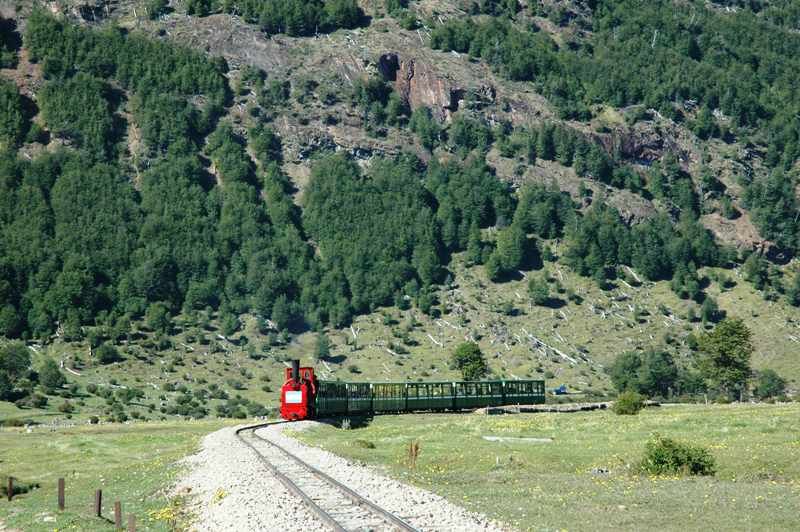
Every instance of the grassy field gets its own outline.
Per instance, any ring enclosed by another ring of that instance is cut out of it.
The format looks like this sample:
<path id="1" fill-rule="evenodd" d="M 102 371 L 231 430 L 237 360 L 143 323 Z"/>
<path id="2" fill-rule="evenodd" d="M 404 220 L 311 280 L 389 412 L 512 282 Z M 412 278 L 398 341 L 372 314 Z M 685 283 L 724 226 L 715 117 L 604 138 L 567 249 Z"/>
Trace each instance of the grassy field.
<path id="1" fill-rule="evenodd" d="M 434 491 L 470 509 L 480 511 L 523 530 L 612 530 L 616 529 L 709 530 L 796 530 L 800 521 L 800 404 L 776 406 L 669 406 L 647 409 L 637 416 L 619 416 L 607 411 L 573 414 L 546 414 L 498 416 L 464 415 L 417 415 L 376 417 L 367 428 L 344 430 L 325 425 L 298 434 L 301 439 L 346 457 L 384 468 L 390 475 Z M 655 433 L 708 447 L 717 460 L 718 471 L 715 477 L 649 477 L 636 471 L 647 440 Z M 417 440 L 421 450 L 415 468 L 409 467 L 407 453 L 409 442 Z M 553 442 L 487 441 L 482 436 L 509 438 L 552 438 Z"/>
<path id="2" fill-rule="evenodd" d="M 10 502 L 3 498 L 0 502 L 0 525 L 25 531 L 82 530 L 113 530 L 113 501 L 121 501 L 125 524 L 129 513 L 137 516 L 137 530 L 172 530 L 181 500 L 171 499 L 165 489 L 180 470 L 175 461 L 195 450 L 202 436 L 221 427 L 226 422 L 217 421 L 93 425 L 52 431 L 40 428 L 28 433 L 21 429 L 4 429 L 0 431 L 0 479 L 4 483 L 9 474 L 23 484 L 38 483 L 39 487 L 27 493 L 18 495 Z M 57 480 L 60 476 L 65 478 L 66 510 L 61 514 L 57 509 Z M 103 489 L 103 519 L 91 516 L 95 489 Z"/>

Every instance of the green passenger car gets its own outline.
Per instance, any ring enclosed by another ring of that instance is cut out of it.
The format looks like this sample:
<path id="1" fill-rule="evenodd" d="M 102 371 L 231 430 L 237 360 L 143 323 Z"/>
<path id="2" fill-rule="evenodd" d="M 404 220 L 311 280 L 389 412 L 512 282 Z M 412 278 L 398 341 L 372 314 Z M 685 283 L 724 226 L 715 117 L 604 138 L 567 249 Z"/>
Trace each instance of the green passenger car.
<path id="1" fill-rule="evenodd" d="M 316 416 L 351 414 L 392 413 L 418 411 L 436 411 L 473 409 L 491 406 L 541 404 L 545 402 L 545 383 L 540 380 L 500 380 L 498 381 L 441 382 L 365 383 L 346 383 L 319 381 L 314 406 Z"/>

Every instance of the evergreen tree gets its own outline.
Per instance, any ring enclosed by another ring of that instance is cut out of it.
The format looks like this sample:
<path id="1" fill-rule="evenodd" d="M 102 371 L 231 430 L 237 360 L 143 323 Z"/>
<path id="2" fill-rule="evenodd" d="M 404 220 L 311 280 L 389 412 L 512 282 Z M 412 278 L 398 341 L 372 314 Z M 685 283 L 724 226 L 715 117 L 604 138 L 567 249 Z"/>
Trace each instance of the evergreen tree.
<path id="1" fill-rule="evenodd" d="M 39 371 L 39 382 L 47 393 L 53 393 L 66 384 L 66 379 L 55 361 L 51 358 L 47 358 L 42 365 Z"/>
<path id="2" fill-rule="evenodd" d="M 786 291 L 786 296 L 788 303 L 796 307 L 800 307 L 800 273 L 796 273 L 791 284 Z"/>
<path id="3" fill-rule="evenodd" d="M 672 357 L 668 352 L 661 350 L 650 350 L 645 353 L 642 358 L 642 363 L 638 372 L 639 388 L 642 393 L 651 397 L 668 397 L 670 393 L 675 387 L 679 374 L 678 369 Z"/>
<path id="4" fill-rule="evenodd" d="M 549 161 L 554 160 L 555 154 L 554 132 L 555 130 L 554 126 L 550 125 L 544 125 L 539 131 L 537 136 L 536 155 L 540 158 Z"/>
<path id="5" fill-rule="evenodd" d="M 704 325 L 712 322 L 716 322 L 718 318 L 719 310 L 717 304 L 715 300 L 709 296 L 707 296 L 704 301 L 701 307 L 701 318 Z"/>
<path id="6" fill-rule="evenodd" d="M 483 245 L 480 230 L 476 222 L 473 222 L 470 227 L 467 249 L 467 260 L 473 264 L 481 264 L 483 261 Z M 800 290 L 798 290 L 798 296 L 800 299 Z"/>
<path id="7" fill-rule="evenodd" d="M 318 333 L 316 340 L 315 349 L 315 359 L 319 361 L 325 360 L 330 357 L 330 343 L 328 337 L 323 333 Z"/>
<path id="8" fill-rule="evenodd" d="M 16 384 L 25 376 L 30 367 L 31 362 L 30 353 L 27 347 L 21 342 L 12 342 L 0 347 L 0 399 L 9 400 L 13 397 Z"/>
<path id="9" fill-rule="evenodd" d="M 480 380 L 490 372 L 484 356 L 477 344 L 473 342 L 465 342 L 458 346 L 451 356 L 450 362 L 452 368 L 460 371 L 464 380 L 471 381 Z"/>
<path id="10" fill-rule="evenodd" d="M 753 392 L 756 397 L 762 400 L 781 396 L 785 393 L 786 385 L 786 381 L 781 377 L 773 369 L 766 369 L 758 372 L 758 374 Z"/>
<path id="11" fill-rule="evenodd" d="M 430 109 L 427 107 L 419 107 L 413 111 L 410 118 L 409 126 L 419 139 L 421 144 L 428 150 L 431 151 L 438 145 L 441 133 L 439 126 L 432 116 Z"/>
<path id="12" fill-rule="evenodd" d="M 549 287 L 545 274 L 538 276 L 531 276 L 531 277 L 528 283 L 528 292 L 533 304 L 542 306 L 547 304 L 550 298 Z"/>
<path id="13" fill-rule="evenodd" d="M 640 355 L 635 352 L 624 352 L 616 357 L 614 361 L 608 370 L 612 383 L 618 392 L 632 391 L 637 392 L 639 391 L 640 382 L 638 377 L 642 362 Z"/>
<path id="14" fill-rule="evenodd" d="M 108 343 L 103 343 L 96 349 L 94 354 L 97 358 L 97 360 L 100 364 L 105 365 L 121 361 L 123 359 L 118 350 L 112 345 Z"/>
<path id="15" fill-rule="evenodd" d="M 167 334 L 170 332 L 172 325 L 169 308 L 163 303 L 154 303 L 148 306 L 145 318 L 147 324 L 150 329 L 161 334 Z"/>
<path id="16" fill-rule="evenodd" d="M 742 267 L 743 275 L 746 280 L 752 283 L 757 290 L 762 290 L 767 286 L 768 280 L 768 270 L 766 260 L 756 253 L 751 253 L 745 261 Z"/>
<path id="17" fill-rule="evenodd" d="M 701 370 L 705 379 L 714 387 L 729 395 L 743 390 L 751 373 L 750 364 L 750 358 L 753 350 L 752 333 L 742 320 L 736 319 L 725 319 L 718 324 L 712 332 L 706 333 L 699 338 L 698 345 L 703 357 L 701 364 Z"/>
<path id="18" fill-rule="evenodd" d="M 15 147 L 22 141 L 26 124 L 26 120 L 23 111 L 23 106 L 21 97 L 13 83 L 5 79 L 0 79 L 0 151 L 4 148 Z"/>
<path id="19" fill-rule="evenodd" d="M 522 268 L 529 264 L 535 259 L 534 255 L 536 251 L 535 245 L 532 245 L 524 231 L 519 224 L 513 224 L 499 231 L 497 238 L 497 244 L 491 258 L 499 269 L 500 275 L 506 275 Z"/>

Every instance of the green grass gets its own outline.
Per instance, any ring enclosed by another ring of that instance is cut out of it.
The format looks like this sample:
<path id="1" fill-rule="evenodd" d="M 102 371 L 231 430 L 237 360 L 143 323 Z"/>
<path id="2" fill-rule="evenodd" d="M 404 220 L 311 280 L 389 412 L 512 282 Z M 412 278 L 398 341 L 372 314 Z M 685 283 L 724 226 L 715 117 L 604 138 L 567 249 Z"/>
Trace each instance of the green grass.
<path id="1" fill-rule="evenodd" d="M 113 530 L 113 501 L 121 501 L 125 523 L 129 512 L 137 516 L 137 530 L 172 530 L 170 520 L 180 506 L 180 500 L 170 500 L 167 488 L 180 470 L 175 461 L 195 450 L 202 436 L 223 426 L 225 421 L 216 421 L 121 424 L 83 426 L 55 431 L 39 428 L 30 433 L 20 429 L 3 429 L 0 433 L 0 479 L 4 482 L 7 475 L 13 476 L 21 483 L 37 483 L 41 486 L 26 494 L 18 495 L 9 503 L 4 497 L 0 502 L 0 524 L 26 531 L 79 530 Z M 95 489 L 103 489 L 103 519 L 92 517 L 91 511 Z M 60 476 L 65 478 L 66 511 L 57 511 L 57 480 Z"/>
<path id="2" fill-rule="evenodd" d="M 298 434 L 299 438 L 351 459 L 382 467 L 392 476 L 429 489 L 472 510 L 480 511 L 523 530 L 603 530 L 626 529 L 714 530 L 750 529 L 787 530 L 797 527 L 800 504 L 800 405 L 671 406 L 647 409 L 637 416 L 617 416 L 607 411 L 572 414 L 548 414 L 497 416 L 463 415 L 377 416 L 367 428 L 344 430 L 325 425 Z M 647 440 L 655 433 L 709 448 L 717 460 L 718 472 L 714 478 L 647 477 L 636 470 Z M 552 438 L 552 443 L 490 442 L 481 438 L 485 436 Z M 421 450 L 415 470 L 408 467 L 405 449 L 413 439 L 419 441 Z M 375 444 L 375 449 L 366 448 L 363 442 Z"/>

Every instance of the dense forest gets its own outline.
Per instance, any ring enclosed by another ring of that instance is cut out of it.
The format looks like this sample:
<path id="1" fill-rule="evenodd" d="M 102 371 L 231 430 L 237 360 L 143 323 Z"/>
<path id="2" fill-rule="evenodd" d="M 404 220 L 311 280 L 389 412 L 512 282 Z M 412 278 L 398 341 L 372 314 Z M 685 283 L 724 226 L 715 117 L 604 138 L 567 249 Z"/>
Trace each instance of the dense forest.
<path id="1" fill-rule="evenodd" d="M 459 112 L 449 124 L 438 123 L 426 107 L 410 111 L 388 84 L 375 77 L 358 81 L 344 98 L 359 113 L 370 132 L 393 126 L 416 136 L 429 155 L 439 149 L 454 155 L 446 160 L 409 153 L 377 158 L 365 169 L 343 153 L 318 153 L 300 206 L 295 201 L 295 188 L 281 167 L 281 140 L 271 127 L 272 112 L 297 95 L 296 86 L 247 71 L 262 108 L 243 128 L 225 116 L 232 99 L 225 61 L 113 27 L 90 30 L 36 11 L 28 19 L 23 43 L 6 36 L 0 44 L 2 65 L 12 67 L 22 43 L 46 79 L 32 106 L 9 80 L 0 85 L 0 336 L 45 338 L 58 330 L 68 339 L 80 339 L 87 323 L 119 329 L 142 316 L 216 309 L 234 331 L 240 314 L 250 311 L 288 331 L 347 325 L 354 316 L 387 305 L 417 305 L 423 312 L 435 312 L 435 286 L 447 281 L 452 254 L 464 251 L 470 264 L 483 264 L 491 280 L 500 282 L 556 258 L 605 289 L 627 264 L 649 280 L 669 280 L 676 295 L 715 308 L 704 292 L 698 268 L 730 265 L 745 258 L 717 242 L 698 221 L 707 197 L 719 197 L 720 185 L 713 176 L 702 177 L 700 191 L 670 152 L 643 173 L 584 133 L 560 123 L 516 128 L 487 123 L 481 116 Z M 800 39 L 789 31 L 797 21 L 792 7 L 728 19 L 707 10 L 680 14 L 663 2 L 592 2 L 594 30 L 588 39 L 560 47 L 546 33 L 516 22 L 516 3 L 483 2 L 477 12 L 494 16 L 446 20 L 432 29 L 431 46 L 483 58 L 511 80 L 530 81 L 568 118 L 589 118 L 593 104 L 644 105 L 689 124 L 699 137 L 743 137 L 763 146 L 768 176 L 744 179 L 746 205 L 764 236 L 790 251 L 798 251 L 800 230 L 793 166 L 800 154 L 799 99 L 793 87 Z M 496 176 L 484 155 L 493 146 L 506 157 L 557 162 L 584 178 L 659 200 L 668 210 L 632 226 L 600 198 L 581 191 L 585 206 L 555 185 L 527 184 L 517 191 Z M 234 10 L 267 32 L 306 35 L 362 24 L 364 15 L 352 0 L 187 5 L 192 14 Z M 783 281 L 763 259 L 751 258 L 746 265 L 749 280 L 772 295 L 800 304 L 800 289 Z M 146 162 L 132 164 L 126 143 L 131 124 L 139 131 Z M 17 156 L 21 145 L 48 142 L 58 146 L 32 158 Z M 695 117 L 682 117 L 674 102 L 693 99 L 701 109 Z M 562 257 L 553 257 L 547 241 L 562 241 Z M 710 110 L 719 108 L 728 119 L 718 122 Z"/>
<path id="2" fill-rule="evenodd" d="M 747 203 L 763 235 L 796 252 L 800 246 L 800 227 L 797 220 L 798 202 L 794 190 L 795 180 L 789 173 L 800 156 L 800 99 L 794 83 L 799 66 L 800 36 L 796 34 L 797 6 L 791 2 L 764 3 L 752 2 L 734 18 L 696 5 L 677 11 L 669 1 L 651 2 L 628 0 L 592 2 L 591 36 L 560 47 L 547 33 L 515 23 L 506 17 L 484 19 L 454 18 L 433 28 L 430 44 L 433 48 L 462 52 L 487 61 L 509 80 L 530 81 L 559 109 L 562 117 L 583 120 L 590 118 L 592 104 L 604 103 L 618 108 L 639 103 L 675 120 L 685 121 L 700 138 L 738 138 L 764 147 L 764 164 L 773 170 L 767 178 L 751 182 L 751 176 L 740 176 L 748 190 Z M 685 115 L 677 104 L 689 101 L 700 109 L 693 117 Z M 718 121 L 712 116 L 715 109 L 723 112 L 724 120 Z"/>
<path id="3" fill-rule="evenodd" d="M 340 28 L 355 28 L 364 22 L 365 15 L 355 0 L 247 0 L 243 2 L 200 0 L 188 0 L 186 4 L 187 13 L 202 16 L 219 11 L 241 16 L 250 23 L 258 24 L 263 31 L 271 34 L 282 33 L 292 36 L 308 36 L 333 31 Z"/>

